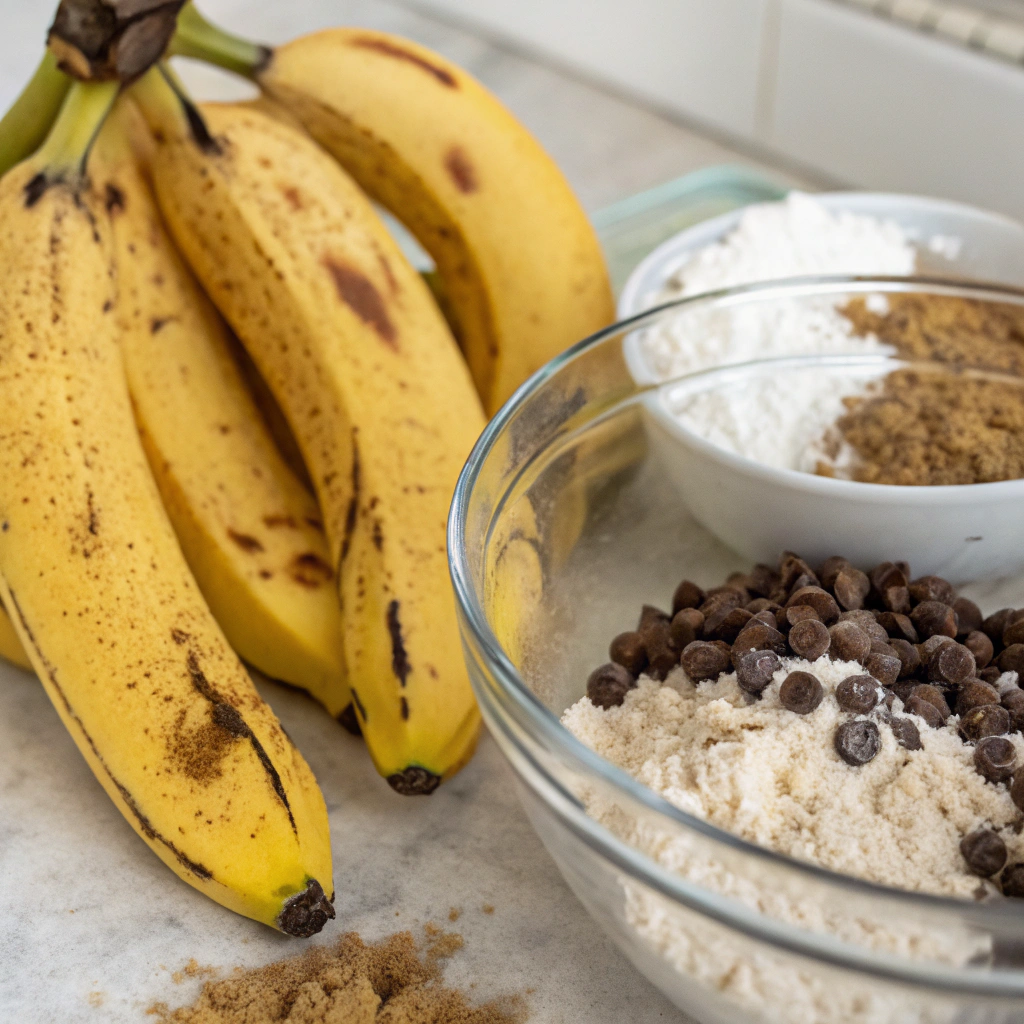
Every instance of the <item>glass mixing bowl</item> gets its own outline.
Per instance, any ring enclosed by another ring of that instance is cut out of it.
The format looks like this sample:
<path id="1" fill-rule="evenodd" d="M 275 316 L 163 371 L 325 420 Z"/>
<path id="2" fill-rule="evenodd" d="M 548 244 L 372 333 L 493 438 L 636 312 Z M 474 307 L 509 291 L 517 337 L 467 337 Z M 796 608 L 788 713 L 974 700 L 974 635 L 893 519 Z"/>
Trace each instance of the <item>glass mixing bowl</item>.
<path id="1" fill-rule="evenodd" d="M 708 587 L 751 564 L 724 546 L 688 513 L 687 477 L 672 471 L 673 449 L 659 438 L 652 408 L 669 384 L 637 364 L 636 337 L 667 317 L 809 296 L 837 301 L 844 295 L 903 290 L 969 296 L 981 302 L 1024 304 L 1024 293 L 934 282 L 842 279 L 755 286 L 676 302 L 610 328 L 563 354 L 526 383 L 487 428 L 467 463 L 456 492 L 449 528 L 449 549 L 467 664 L 488 727 L 513 767 L 527 814 L 578 899 L 639 969 L 680 1008 L 700 1022 L 921 1024 L 1024 1022 L 1024 903 L 1000 898 L 971 902 L 902 891 L 848 877 L 752 845 L 678 809 L 581 744 L 558 720 L 584 693 L 588 672 L 606 660 L 609 638 L 633 626 L 642 603 L 664 606 L 683 577 Z M 1024 578 L 964 587 L 987 613 L 1005 604 L 1024 605 Z"/>

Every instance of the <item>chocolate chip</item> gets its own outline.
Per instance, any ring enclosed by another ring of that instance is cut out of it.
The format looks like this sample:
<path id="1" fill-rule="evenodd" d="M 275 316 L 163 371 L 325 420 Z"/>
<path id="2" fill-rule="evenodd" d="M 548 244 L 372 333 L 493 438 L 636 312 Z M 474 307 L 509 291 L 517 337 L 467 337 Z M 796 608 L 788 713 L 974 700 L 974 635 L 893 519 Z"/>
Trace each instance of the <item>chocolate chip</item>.
<path id="1" fill-rule="evenodd" d="M 951 716 L 952 711 L 942 691 L 936 686 L 929 684 L 919 684 L 912 690 L 912 695 L 931 704 L 940 713 L 942 725 Z"/>
<path id="2" fill-rule="evenodd" d="M 831 640 L 830 652 L 833 659 L 845 661 L 860 661 L 871 652 L 871 638 L 853 621 L 840 621 L 828 628 Z"/>
<path id="3" fill-rule="evenodd" d="M 922 603 L 926 601 L 936 601 L 951 606 L 956 598 L 955 589 L 948 581 L 940 577 L 932 575 L 925 575 L 911 582 L 908 586 L 909 592 L 915 603 Z"/>
<path id="4" fill-rule="evenodd" d="M 859 766 L 868 763 L 877 755 L 881 744 L 880 735 L 877 727 L 873 722 L 865 720 L 853 720 L 841 724 L 835 732 L 834 741 L 835 750 L 844 761 L 853 766 Z"/>
<path id="5" fill-rule="evenodd" d="M 653 680 L 663 680 L 679 662 L 679 649 L 672 641 L 670 624 L 660 620 L 645 627 L 640 632 L 648 659 L 647 673 Z"/>
<path id="6" fill-rule="evenodd" d="M 753 615 L 743 607 L 734 607 L 719 610 L 707 616 L 704 624 L 703 635 L 705 639 L 723 640 L 732 643 Z"/>
<path id="7" fill-rule="evenodd" d="M 1024 898 L 1024 863 L 1015 863 L 1005 869 L 1000 881 L 1002 892 L 1005 897 L 1016 898 Z"/>
<path id="8" fill-rule="evenodd" d="M 832 556 L 825 560 L 817 571 L 820 583 L 823 587 L 834 588 L 835 581 L 840 573 L 853 568 L 849 560 L 842 556 Z"/>
<path id="9" fill-rule="evenodd" d="M 639 633 L 631 631 L 620 634 L 614 638 L 610 645 L 609 654 L 611 661 L 621 666 L 634 677 L 639 676 L 647 666 L 647 654 L 643 639 Z"/>
<path id="10" fill-rule="evenodd" d="M 919 731 L 916 725 L 910 717 L 899 717 L 890 714 L 886 719 L 899 745 L 905 749 L 913 751 L 923 749 Z"/>
<path id="11" fill-rule="evenodd" d="M 1001 704 L 1008 712 L 1010 716 L 1010 728 L 1012 732 L 1019 732 L 1024 731 L 1024 692 L 1019 688 L 1014 688 L 1002 693 Z"/>
<path id="12" fill-rule="evenodd" d="M 785 636 L 777 630 L 757 620 L 751 620 L 744 628 L 736 638 L 732 647 L 733 665 L 738 657 L 751 650 L 771 650 L 780 655 L 787 654 L 787 645 Z"/>
<path id="13" fill-rule="evenodd" d="M 978 672 L 978 676 L 982 681 L 993 685 L 999 679 L 1002 674 L 1001 670 L 996 666 L 990 665 Z"/>
<path id="14" fill-rule="evenodd" d="M 810 605 L 797 605 L 790 607 L 784 607 L 777 615 L 778 628 L 784 632 L 788 632 L 791 627 L 799 622 L 809 619 L 820 621 L 818 613 Z"/>
<path id="15" fill-rule="evenodd" d="M 837 602 L 843 610 L 855 610 L 863 608 L 864 602 L 870 591 L 870 582 L 866 574 L 849 566 L 836 575 L 832 587 Z"/>
<path id="16" fill-rule="evenodd" d="M 969 678 L 973 677 L 976 666 L 974 657 L 969 648 L 954 642 L 939 647 L 930 658 L 928 665 L 928 678 L 932 681 L 938 681 L 950 686 L 954 686 Z"/>
<path id="17" fill-rule="evenodd" d="M 769 650 L 747 651 L 738 660 L 736 667 L 737 682 L 741 689 L 752 694 L 759 695 L 771 682 L 775 672 L 780 666 L 780 660 L 774 652 Z"/>
<path id="18" fill-rule="evenodd" d="M 687 580 L 683 580 L 674 591 L 672 603 L 673 615 L 684 609 L 697 608 L 704 602 L 706 596 L 703 590 L 695 584 Z"/>
<path id="19" fill-rule="evenodd" d="M 1009 715 L 1006 709 L 997 704 L 988 704 L 982 706 L 974 707 L 961 717 L 959 730 L 964 739 L 970 742 L 976 742 L 987 736 L 1005 735 L 1009 730 Z"/>
<path id="20" fill-rule="evenodd" d="M 994 654 L 994 646 L 988 635 L 978 629 L 969 633 L 963 641 L 964 646 L 971 652 L 975 660 L 976 669 L 980 671 L 990 663 Z"/>
<path id="21" fill-rule="evenodd" d="M 891 562 L 883 562 L 874 568 L 868 575 L 876 594 L 881 595 L 887 590 L 894 587 L 906 587 L 908 583 L 908 577 L 901 567 Z"/>
<path id="22" fill-rule="evenodd" d="M 928 726 L 934 729 L 940 728 L 945 724 L 945 719 L 934 705 L 918 696 L 912 694 L 905 703 L 904 709 L 907 714 L 915 715 L 923 719 Z"/>
<path id="23" fill-rule="evenodd" d="M 914 689 L 920 684 L 913 680 L 893 684 L 885 689 L 886 693 L 891 693 L 898 697 L 905 706 L 913 693 Z"/>
<path id="24" fill-rule="evenodd" d="M 912 607 L 910 596 L 906 587 L 890 587 L 881 593 L 881 602 L 885 609 L 897 614 L 909 614 Z"/>
<path id="25" fill-rule="evenodd" d="M 668 614 L 654 606 L 643 604 L 641 615 L 637 627 L 637 632 L 642 632 L 650 626 L 661 623 L 667 625 L 670 621 L 670 617 Z"/>
<path id="26" fill-rule="evenodd" d="M 787 603 L 787 607 L 805 605 L 812 607 L 820 620 L 828 626 L 838 619 L 840 610 L 834 598 L 825 590 L 817 586 L 809 585 L 795 589 Z"/>
<path id="27" fill-rule="evenodd" d="M 774 629 L 778 630 L 777 619 L 773 610 L 764 609 L 753 614 L 754 619 L 764 623 Z"/>
<path id="28" fill-rule="evenodd" d="M 955 613 L 949 605 L 940 602 L 929 600 L 917 605 L 910 614 L 911 621 L 921 636 L 926 638 L 936 635 L 943 635 L 953 637 L 957 636 L 957 625 Z"/>
<path id="29" fill-rule="evenodd" d="M 811 585 L 817 585 L 818 579 L 809 564 L 797 555 L 791 552 L 785 552 L 780 560 L 779 565 L 779 571 L 781 586 L 791 592 L 796 582 L 802 577 L 808 577 Z"/>
<path id="30" fill-rule="evenodd" d="M 960 636 L 965 636 L 973 632 L 981 630 L 983 616 L 977 604 L 967 598 L 958 597 L 951 604 L 958 620 Z"/>
<path id="31" fill-rule="evenodd" d="M 839 621 L 852 621 L 867 634 L 873 640 L 888 641 L 888 635 L 886 631 L 879 623 L 872 612 L 868 610 L 857 610 L 859 611 L 842 612 Z"/>
<path id="32" fill-rule="evenodd" d="M 1001 644 L 1003 634 L 1011 619 L 1014 614 L 1014 608 L 1004 608 L 995 612 L 984 619 L 981 626 L 982 631 L 986 633 L 994 644 Z"/>
<path id="33" fill-rule="evenodd" d="M 958 689 L 956 707 L 956 713 L 962 716 L 975 707 L 1000 703 L 1000 694 L 993 686 L 976 679 L 972 679 L 962 684 Z"/>
<path id="34" fill-rule="evenodd" d="M 824 691 L 818 679 L 810 673 L 802 671 L 794 671 L 789 674 L 780 686 L 779 699 L 782 706 L 788 710 L 800 715 L 809 714 L 817 708 L 823 699 Z"/>
<path id="35" fill-rule="evenodd" d="M 590 674 L 587 684 L 587 695 L 593 704 L 604 709 L 621 705 L 627 693 L 637 685 L 635 678 L 622 666 L 613 662 L 599 667 Z"/>
<path id="36" fill-rule="evenodd" d="M 898 678 L 905 679 L 913 676 L 919 670 L 921 663 L 920 654 L 915 646 L 909 642 L 898 638 L 890 640 L 890 647 L 901 662 L 901 667 Z"/>
<path id="37" fill-rule="evenodd" d="M 864 668 L 881 683 L 886 686 L 891 685 L 897 681 L 902 667 L 902 661 L 890 648 L 888 652 L 872 651 L 863 661 Z"/>
<path id="38" fill-rule="evenodd" d="M 974 763 L 977 771 L 989 781 L 996 783 L 1003 782 L 1011 778 L 1016 766 L 1016 750 L 1013 743 L 1005 737 L 992 735 L 982 738 L 977 744 L 974 754 Z"/>
<path id="39" fill-rule="evenodd" d="M 1003 645 L 1008 648 L 1016 644 L 1024 643 L 1024 618 L 1010 623 L 1004 631 L 1002 638 Z"/>
<path id="40" fill-rule="evenodd" d="M 933 635 L 917 646 L 923 663 L 927 665 L 935 651 L 942 645 L 946 644 L 955 643 L 954 639 L 945 635 Z"/>
<path id="41" fill-rule="evenodd" d="M 795 654 L 809 661 L 814 661 L 821 657 L 830 649 L 830 635 L 829 630 L 822 621 L 814 619 L 806 619 L 794 625 L 789 632 L 788 639 L 789 645 Z"/>
<path id="42" fill-rule="evenodd" d="M 763 598 L 767 598 L 781 583 L 779 573 L 769 565 L 757 564 L 749 575 L 747 585 L 749 590 Z"/>
<path id="43" fill-rule="evenodd" d="M 773 613 L 781 606 L 767 598 L 763 598 L 759 597 L 754 599 L 745 606 L 752 614 L 756 615 L 763 611 L 769 611 Z"/>
<path id="44" fill-rule="evenodd" d="M 858 714 L 866 714 L 873 710 L 879 702 L 881 696 L 878 681 L 866 674 L 848 676 L 837 685 L 835 692 L 835 698 L 841 710 Z"/>
<path id="45" fill-rule="evenodd" d="M 694 641 L 685 647 L 680 657 L 680 662 L 688 677 L 695 683 L 707 680 L 717 679 L 721 673 L 728 670 L 730 663 L 729 649 L 724 650 L 716 644 L 703 641 Z"/>
<path id="46" fill-rule="evenodd" d="M 680 651 L 690 643 L 701 637 L 704 624 L 703 614 L 697 609 L 693 607 L 680 609 L 674 616 L 670 625 L 670 633 L 673 644 Z"/>
<path id="47" fill-rule="evenodd" d="M 879 614 L 877 621 L 887 633 L 890 638 L 901 639 L 914 644 L 918 643 L 920 638 L 909 617 L 905 614 L 888 611 Z"/>
<path id="48" fill-rule="evenodd" d="M 1001 672 L 1007 672 L 1012 671 L 1017 672 L 1020 677 L 1024 679 L 1024 644 L 1014 644 L 1001 652 L 995 661 Z"/>
<path id="49" fill-rule="evenodd" d="M 1007 859 L 1007 850 L 1004 842 L 1000 836 L 990 829 L 981 828 L 963 837 L 960 843 L 960 851 L 970 870 L 981 877 L 991 877 L 1003 869 Z"/>
<path id="50" fill-rule="evenodd" d="M 705 603 L 711 599 L 723 596 L 732 600 L 735 606 L 742 606 L 747 604 L 753 597 L 742 583 L 732 581 L 737 578 L 735 573 L 726 584 L 707 590 Z"/>
<path id="51" fill-rule="evenodd" d="M 1013 802 L 1019 810 L 1024 811 L 1024 768 L 1016 772 L 1010 788 L 1010 795 Z"/>

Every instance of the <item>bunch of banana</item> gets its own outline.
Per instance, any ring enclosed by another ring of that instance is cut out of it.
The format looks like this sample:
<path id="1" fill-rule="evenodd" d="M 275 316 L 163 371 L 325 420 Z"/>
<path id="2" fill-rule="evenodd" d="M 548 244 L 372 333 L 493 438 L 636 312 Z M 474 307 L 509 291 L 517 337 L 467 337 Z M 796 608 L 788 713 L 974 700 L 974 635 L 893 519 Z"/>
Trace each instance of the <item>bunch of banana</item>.
<path id="1" fill-rule="evenodd" d="M 533 370 L 613 317 L 607 274 L 594 233 L 555 165 L 503 107 L 459 68 L 406 40 L 357 29 L 320 33 L 271 52 L 214 29 L 186 4 L 170 41 L 181 0 L 115 4 L 110 26 L 82 17 L 88 0 L 62 0 L 46 60 L 0 128 L 0 383 L 10 394 L 0 406 L 0 602 L 0 655 L 35 670 L 94 772 L 139 834 L 182 878 L 230 908 L 293 934 L 313 934 L 333 915 L 329 835 L 323 799 L 305 763 L 253 687 L 239 657 L 271 677 L 305 688 L 353 731 L 361 731 L 377 770 L 401 794 L 428 794 L 472 757 L 480 721 L 463 662 L 446 559 L 446 520 L 456 478 L 485 420 Z M 494 567 L 491 596 L 510 647 L 544 584 L 536 530 Z M 256 103 L 194 105 L 166 64 L 151 64 L 167 47 L 253 76 L 265 93 Z M 409 265 L 370 202 L 386 205 L 415 233 L 438 264 L 430 286 Z M 587 512 L 583 499 L 548 540 L 565 556 Z"/>
<path id="2" fill-rule="evenodd" d="M 93 186 L 82 171 L 89 146 L 117 91 L 117 85 L 74 85 L 43 149 L 0 179 L 0 279 L 6 283 L 0 308 L 0 593 L 32 666 L 91 769 L 137 833 L 184 880 L 226 906 L 292 934 L 312 935 L 334 914 L 330 843 L 325 803 L 308 767 L 255 689 L 199 592 L 160 499 L 135 424 L 119 347 L 118 272 L 106 216 L 112 195 Z"/>

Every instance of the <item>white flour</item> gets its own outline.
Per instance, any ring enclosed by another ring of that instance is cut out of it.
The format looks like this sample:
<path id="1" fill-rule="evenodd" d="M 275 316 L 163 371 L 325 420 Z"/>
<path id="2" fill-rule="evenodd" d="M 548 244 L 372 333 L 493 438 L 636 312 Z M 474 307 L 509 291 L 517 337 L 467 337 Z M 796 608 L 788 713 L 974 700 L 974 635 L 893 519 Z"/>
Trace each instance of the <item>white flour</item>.
<path id="1" fill-rule="evenodd" d="M 785 201 L 748 207 L 735 230 L 722 241 L 698 251 L 676 272 L 663 292 L 651 297 L 652 303 L 745 283 L 810 274 L 912 274 L 916 265 L 916 251 L 897 224 L 858 214 L 831 212 L 807 194 L 792 193 Z M 640 346 L 656 379 L 667 379 L 720 365 L 787 355 L 889 352 L 875 337 L 855 337 L 850 323 L 829 300 L 776 300 L 733 311 L 685 311 L 644 332 Z M 696 398 L 673 410 L 685 426 L 724 448 L 780 468 L 813 470 L 819 451 L 809 448 L 844 411 L 843 397 L 862 393 L 865 379 L 819 374 L 797 387 L 784 378 L 744 387 L 733 386 Z M 955 239 L 940 239 L 938 252 L 955 252 Z M 871 304 L 885 310 L 884 296 L 874 296 Z"/>
<path id="2" fill-rule="evenodd" d="M 584 697 L 564 714 L 563 723 L 587 745 L 680 808 L 759 845 L 848 874 L 897 887 L 970 899 L 982 881 L 966 871 L 958 846 L 961 836 L 985 823 L 999 828 L 1013 860 L 1024 857 L 1024 839 L 1009 826 L 1020 818 L 1005 786 L 988 783 L 973 769 L 972 749 L 960 740 L 953 725 L 933 731 L 916 718 L 924 749 L 910 752 L 898 745 L 889 727 L 881 724 L 882 748 L 871 762 L 855 769 L 839 759 L 831 742 L 837 724 L 857 716 L 839 710 L 832 693 L 840 680 L 864 670 L 855 663 L 786 659 L 760 701 L 748 704 L 732 673 L 694 687 L 680 668 L 662 686 L 643 677 L 621 707 L 601 710 Z M 625 880 L 627 918 L 640 936 L 679 970 L 764 1019 L 797 1024 L 931 1024 L 949 1019 L 945 1010 L 865 981 L 829 976 L 739 937 L 707 920 L 686 915 L 668 901 Z M 783 876 L 762 878 L 731 870 L 728 862 L 693 837 L 637 820 L 611 799 L 592 792 L 581 794 L 592 817 L 670 870 L 778 921 L 892 955 L 960 966 L 988 947 L 967 933 L 939 932 L 923 923 L 880 921 L 849 906 L 822 903 L 821 894 Z M 777 695 L 782 679 L 795 668 L 815 673 L 825 689 L 825 699 L 811 715 L 799 716 L 782 708 Z M 1024 754 L 1024 740 L 1017 734 L 1012 740 Z"/>

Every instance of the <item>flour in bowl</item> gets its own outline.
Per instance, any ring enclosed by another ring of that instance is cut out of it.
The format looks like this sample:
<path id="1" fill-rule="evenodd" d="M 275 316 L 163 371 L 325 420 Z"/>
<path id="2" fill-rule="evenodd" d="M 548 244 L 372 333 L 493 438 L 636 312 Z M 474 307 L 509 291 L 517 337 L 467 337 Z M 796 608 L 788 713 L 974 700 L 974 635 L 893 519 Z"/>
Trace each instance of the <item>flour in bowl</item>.
<path id="1" fill-rule="evenodd" d="M 813 274 L 908 275 L 916 269 L 916 250 L 900 227 L 893 222 L 848 212 L 833 212 L 809 195 L 793 192 L 782 202 L 751 206 L 743 214 L 735 230 L 719 242 L 699 250 L 675 272 L 662 292 L 649 297 L 651 304 L 743 284 Z M 872 335 L 856 334 L 850 321 L 827 299 L 782 299 L 730 310 L 693 309 L 665 319 L 642 333 L 641 349 L 652 378 L 664 380 L 722 365 L 789 355 L 892 353 Z M 801 388 L 776 379 L 692 399 L 673 413 L 690 429 L 723 448 L 776 467 L 812 471 L 821 454 L 815 443 L 845 410 L 843 399 L 864 393 L 865 379 L 820 373 Z M 872 303 L 884 313 L 885 296 L 872 296 Z"/>

